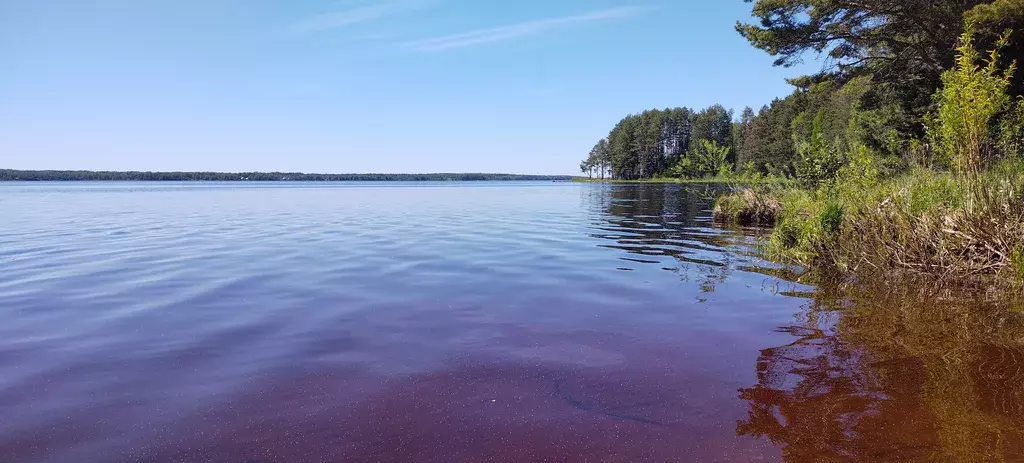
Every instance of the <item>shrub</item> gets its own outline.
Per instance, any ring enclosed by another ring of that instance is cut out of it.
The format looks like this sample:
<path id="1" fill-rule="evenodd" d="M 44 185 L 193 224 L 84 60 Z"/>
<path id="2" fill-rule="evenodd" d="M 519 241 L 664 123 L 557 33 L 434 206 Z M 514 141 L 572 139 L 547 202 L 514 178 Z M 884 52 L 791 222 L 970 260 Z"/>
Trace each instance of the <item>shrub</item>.
<path id="1" fill-rule="evenodd" d="M 732 172 L 732 167 L 728 159 L 730 148 L 726 146 L 721 146 L 716 142 L 712 140 L 700 139 L 694 149 L 681 158 L 679 162 L 668 171 L 670 175 L 689 178 L 702 178 L 714 176 L 726 176 Z"/>
<path id="2" fill-rule="evenodd" d="M 1004 34 L 984 65 L 979 64 L 981 60 L 980 55 L 974 47 L 974 27 L 968 24 L 958 46 L 955 67 L 942 74 L 943 88 L 935 95 L 938 110 L 929 120 L 929 132 L 943 159 L 961 175 L 972 176 L 977 175 L 984 163 L 992 156 L 995 145 L 992 135 L 994 119 L 1013 105 L 1008 92 L 1015 68 L 1014 64 L 1004 71 L 998 69 L 999 51 L 1008 44 L 1009 34 Z"/>
<path id="3" fill-rule="evenodd" d="M 806 186 L 812 187 L 834 179 L 844 164 L 844 158 L 837 144 L 827 140 L 821 127 L 823 112 L 819 112 L 814 121 L 812 130 L 809 140 L 797 140 L 796 145 L 797 156 L 794 162 L 794 170 L 797 179 Z"/>
<path id="4" fill-rule="evenodd" d="M 790 250 L 796 247 L 800 242 L 800 238 L 801 234 L 800 229 L 797 224 L 791 221 L 785 221 L 780 224 L 772 234 L 770 246 L 782 250 Z"/>
<path id="5" fill-rule="evenodd" d="M 843 207 L 833 202 L 827 202 L 820 215 L 821 228 L 826 235 L 830 237 L 836 237 L 840 230 L 843 219 Z"/>
<path id="6" fill-rule="evenodd" d="M 1020 96 L 1015 106 L 1004 115 L 1000 122 L 997 145 L 1003 157 L 1020 158 L 1024 157 L 1024 96 Z"/>

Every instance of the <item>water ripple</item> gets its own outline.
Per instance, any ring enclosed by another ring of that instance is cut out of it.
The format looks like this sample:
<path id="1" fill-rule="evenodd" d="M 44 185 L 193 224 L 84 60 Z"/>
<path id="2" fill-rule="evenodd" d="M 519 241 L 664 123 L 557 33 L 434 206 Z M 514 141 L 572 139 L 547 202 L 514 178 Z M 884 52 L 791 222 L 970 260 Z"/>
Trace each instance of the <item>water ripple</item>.
<path id="1" fill-rule="evenodd" d="M 34 462 L 111 461 L 556 461 L 613 455 L 613 461 L 671 461 L 679 455 L 736 461 L 780 458 L 771 442 L 736 436 L 735 424 L 748 416 L 748 405 L 735 391 L 757 381 L 756 361 L 762 350 L 779 342 L 778 326 L 788 324 L 808 301 L 772 292 L 753 249 L 752 231 L 713 229 L 706 192 L 674 185 L 480 184 L 96 184 L 8 184 L 2 188 L 0 249 L 0 461 Z M 1020 376 L 1018 352 L 1010 349 L 982 366 L 979 381 L 1012 381 Z M 991 409 L 1012 414 L 1021 401 L 1013 394 L 988 398 Z M 812 288 L 782 282 L 793 295 Z"/>

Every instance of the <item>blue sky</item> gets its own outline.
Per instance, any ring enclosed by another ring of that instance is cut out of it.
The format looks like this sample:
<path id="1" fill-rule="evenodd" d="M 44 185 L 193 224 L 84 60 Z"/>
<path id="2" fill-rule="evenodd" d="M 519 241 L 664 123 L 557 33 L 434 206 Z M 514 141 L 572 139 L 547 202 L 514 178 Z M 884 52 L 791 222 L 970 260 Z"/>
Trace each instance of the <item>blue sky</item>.
<path id="1" fill-rule="evenodd" d="M 226 0 L 0 0 L 0 168 L 48 169 L 357 172 L 453 172 L 576 173 L 579 160 L 625 114 L 655 107 L 726 105 L 738 111 L 748 104 L 755 108 L 791 91 L 784 78 L 816 70 L 816 62 L 794 69 L 772 68 L 770 56 L 753 48 L 734 31 L 735 20 L 749 18 L 750 5 L 740 0 L 654 0 L 642 3 L 619 0 L 348 0 L 344 1 Z"/>

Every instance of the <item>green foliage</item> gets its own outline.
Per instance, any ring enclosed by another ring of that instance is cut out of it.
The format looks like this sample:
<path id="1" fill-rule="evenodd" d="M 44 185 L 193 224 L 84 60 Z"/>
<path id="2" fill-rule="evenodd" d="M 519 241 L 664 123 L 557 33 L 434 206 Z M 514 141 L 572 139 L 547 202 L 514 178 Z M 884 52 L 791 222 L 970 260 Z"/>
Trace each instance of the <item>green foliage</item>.
<path id="1" fill-rule="evenodd" d="M 589 154 L 587 159 L 581 162 L 580 167 L 581 171 L 587 174 L 592 179 L 596 170 L 598 178 L 604 179 L 611 169 L 612 163 L 611 148 L 606 139 L 601 139 L 592 149 Z"/>
<path id="2" fill-rule="evenodd" d="M 592 174 L 592 167 L 597 166 L 598 177 L 608 173 L 613 179 L 626 180 L 648 179 L 663 175 L 678 177 L 702 176 L 730 172 L 734 153 L 732 149 L 733 139 L 732 112 L 718 104 L 697 113 L 687 108 L 679 108 L 660 110 L 650 110 L 623 118 L 610 132 L 604 144 L 598 143 L 580 169 Z M 717 158 L 718 151 L 709 152 L 703 145 L 704 141 L 710 141 L 725 149 L 727 169 Z M 711 170 L 706 170 L 709 163 L 715 164 Z"/>
<path id="3" fill-rule="evenodd" d="M 836 237 L 842 225 L 844 209 L 841 205 L 831 201 L 826 203 L 819 217 L 821 227 L 826 236 Z"/>
<path id="4" fill-rule="evenodd" d="M 1024 63 L 1024 0 L 994 0 L 977 5 L 965 14 L 966 21 L 974 27 L 977 33 L 978 45 L 981 49 L 987 50 L 995 48 L 996 42 L 1005 35 L 1006 31 L 1012 31 L 1009 37 L 1009 44 L 1006 48 L 999 66 L 1006 69 L 1013 62 Z M 1024 73 L 1019 73 L 1014 77 L 1009 94 L 1014 95 L 1024 95 Z"/>
<path id="5" fill-rule="evenodd" d="M 698 150 L 703 139 L 731 149 L 726 160 L 735 166 L 753 165 L 760 173 L 801 177 L 816 185 L 831 179 L 847 154 L 862 144 L 880 156 L 880 166 L 890 173 L 922 166 L 958 166 L 962 171 L 990 156 L 988 152 L 1021 153 L 1024 109 L 1014 113 L 1010 105 L 989 98 L 999 86 L 1005 96 L 1019 96 L 1024 90 L 1020 76 L 990 72 L 994 69 L 1008 69 L 1015 58 L 1024 58 L 1024 0 L 867 0 L 856 2 L 833 0 L 750 0 L 757 23 L 737 23 L 737 30 L 753 45 L 775 56 L 777 65 L 787 66 L 799 63 L 809 50 L 826 56 L 826 67 L 818 74 L 790 79 L 796 91 L 756 111 L 747 107 L 734 122 L 732 110 L 716 105 L 696 112 L 686 108 L 646 111 L 622 119 L 607 137 L 611 161 L 596 169 L 597 177 L 606 171 L 616 179 L 643 179 L 665 174 L 691 177 L 701 161 L 687 158 Z M 965 40 L 956 47 L 965 30 L 977 32 L 978 43 L 986 48 L 1005 48 L 1009 54 L 992 54 L 987 65 L 981 68 Z M 979 146 L 976 139 L 984 134 L 978 129 L 987 120 L 992 132 L 977 156 L 963 146 Z M 925 116 L 934 113 L 930 126 L 930 143 L 925 143 Z M 957 114 L 968 114 L 959 124 L 954 120 Z"/>
<path id="6" fill-rule="evenodd" d="M 869 111 L 891 104 L 897 107 L 895 114 L 907 114 L 893 119 L 906 121 L 908 126 L 898 128 L 902 131 L 913 130 L 930 106 L 930 97 L 940 85 L 938 77 L 941 71 L 950 67 L 953 61 L 953 48 L 960 33 L 964 14 L 973 7 L 991 2 L 991 0 L 868 0 L 853 2 L 834 0 L 755 0 L 752 14 L 759 19 L 757 24 L 737 23 L 737 30 L 753 45 L 776 57 L 776 65 L 787 66 L 799 63 L 808 51 L 826 56 L 831 65 L 815 78 L 832 77 L 844 80 L 858 76 L 870 76 L 875 84 L 871 90 Z"/>
<path id="7" fill-rule="evenodd" d="M 1012 109 L 1004 114 L 999 124 L 997 146 L 1000 153 L 1005 156 L 1010 157 L 1024 158 L 1024 96 L 1021 96 Z"/>
<path id="8" fill-rule="evenodd" d="M 693 120 L 695 116 L 694 112 L 688 108 L 664 109 L 665 116 L 663 120 L 662 131 L 662 140 L 664 144 L 665 164 L 668 166 L 674 165 L 687 150 L 693 137 Z"/>
<path id="9" fill-rule="evenodd" d="M 794 162 L 794 169 L 796 178 L 807 186 L 815 186 L 827 181 L 833 180 L 843 166 L 845 160 L 841 150 L 837 143 L 827 140 L 821 126 L 824 113 L 822 110 L 815 119 L 809 140 L 796 140 L 797 156 Z"/>
<path id="10" fill-rule="evenodd" d="M 1024 246 L 1024 165 L 1019 161 L 1002 163 L 972 179 L 927 169 L 916 169 L 891 179 L 872 179 L 873 162 L 863 153 L 851 156 L 851 165 L 833 182 L 815 190 L 793 188 L 775 192 L 783 209 L 766 249 L 769 257 L 805 265 L 823 265 L 854 273 L 899 270 L 957 280 L 986 274 L 1000 281 L 1024 282 L 1021 250 Z"/>
<path id="11" fill-rule="evenodd" d="M 782 169 L 775 167 L 775 165 L 771 163 L 767 163 L 764 165 L 764 169 L 768 177 L 788 178 L 788 172 Z"/>
<path id="12" fill-rule="evenodd" d="M 688 151 L 692 153 L 706 149 L 704 145 L 705 141 L 709 141 L 721 147 L 733 147 L 732 118 L 733 112 L 720 105 L 714 105 L 698 113 L 693 117 L 691 142 Z M 730 149 L 727 155 L 727 162 L 734 162 Z"/>
<path id="13" fill-rule="evenodd" d="M 770 249 L 777 250 L 782 250 L 775 252 L 787 252 L 792 250 L 800 244 L 803 233 L 799 224 L 794 220 L 790 219 L 781 222 L 773 232 L 770 239 Z"/>
<path id="14" fill-rule="evenodd" d="M 758 170 L 771 175 L 783 176 L 789 173 L 796 154 L 792 133 L 793 121 L 806 109 L 807 97 L 806 92 L 798 90 L 784 99 L 776 99 L 768 106 L 763 107 L 751 121 L 741 127 L 742 145 L 737 146 L 736 160 L 740 164 L 753 163 Z"/>
<path id="15" fill-rule="evenodd" d="M 778 260 L 787 261 L 803 264 L 810 264 L 815 260 L 816 250 L 816 242 L 821 240 L 821 206 L 814 192 L 800 188 L 792 188 L 777 192 L 778 200 L 782 206 L 782 210 L 777 219 L 777 225 L 770 238 L 766 249 L 768 257 Z"/>
<path id="16" fill-rule="evenodd" d="M 1011 276 L 1019 283 L 1024 285 L 1024 246 L 1019 246 L 1014 248 L 1010 256 L 1010 268 Z"/>
<path id="17" fill-rule="evenodd" d="M 845 151 L 850 149 L 855 144 L 863 141 L 869 136 L 868 119 L 861 114 L 862 100 L 871 86 L 870 78 L 860 77 L 844 82 L 831 79 L 812 84 L 807 91 L 805 109 L 792 121 L 792 131 L 797 139 L 809 139 L 815 130 L 823 134 L 824 138 L 837 145 L 838 149 Z"/>
<path id="18" fill-rule="evenodd" d="M 740 176 L 747 178 L 756 179 L 761 179 L 766 177 L 761 171 L 757 169 L 756 165 L 752 162 L 749 161 L 738 167 L 737 172 Z"/>
<path id="19" fill-rule="evenodd" d="M 685 107 L 665 110 L 649 110 L 637 115 L 630 115 L 624 118 L 612 129 L 607 138 L 607 166 L 613 179 L 632 180 L 650 178 L 663 174 L 668 166 L 676 162 L 691 143 L 693 112 Z"/>
<path id="20" fill-rule="evenodd" d="M 734 156 L 734 160 L 737 165 L 743 165 L 743 168 L 737 169 L 741 171 L 750 172 L 756 169 L 753 163 L 750 159 L 740 159 L 742 153 L 747 152 L 747 145 L 753 141 L 750 139 L 752 126 L 757 116 L 753 109 L 748 106 L 741 112 L 740 119 L 732 125 L 732 135 Z"/>
<path id="21" fill-rule="evenodd" d="M 832 0 L 751 0 L 759 24 L 737 24 L 738 31 L 754 45 L 777 57 L 776 65 L 797 64 L 807 50 L 828 55 L 833 66 L 816 75 L 791 79 L 797 91 L 754 114 L 748 110 L 733 127 L 737 164 L 742 172 L 756 171 L 795 176 L 800 187 L 771 190 L 771 198 L 728 195 L 720 200 L 715 211 L 725 217 L 751 216 L 757 205 L 773 198 L 781 204 L 767 248 L 768 256 L 805 265 L 822 264 L 852 272 L 898 269 L 950 278 L 965 278 L 980 275 L 1007 275 L 1024 284 L 1024 103 L 1022 79 L 1014 76 L 1016 58 L 1024 57 L 1024 0 L 929 0 L 844 2 Z M 984 59 L 976 50 L 976 44 L 993 51 Z"/>
<path id="22" fill-rule="evenodd" d="M 694 148 L 683 157 L 669 172 L 679 177 L 688 178 L 701 178 L 713 176 L 726 176 L 732 172 L 732 166 L 729 161 L 730 148 L 719 145 L 715 140 L 701 139 L 696 142 Z"/>
<path id="23" fill-rule="evenodd" d="M 984 65 L 980 64 L 980 56 L 974 46 L 974 30 L 969 26 L 962 36 L 958 47 L 955 67 L 942 74 L 943 88 L 934 96 L 938 108 L 929 125 L 929 132 L 942 158 L 961 175 L 976 176 L 989 158 L 993 157 L 996 143 L 993 137 L 993 126 L 997 116 L 1009 109 L 1013 101 L 1007 93 L 1015 67 L 1011 65 L 1006 71 L 999 70 L 999 50 L 1007 45 L 1009 34 L 1000 39 Z"/>

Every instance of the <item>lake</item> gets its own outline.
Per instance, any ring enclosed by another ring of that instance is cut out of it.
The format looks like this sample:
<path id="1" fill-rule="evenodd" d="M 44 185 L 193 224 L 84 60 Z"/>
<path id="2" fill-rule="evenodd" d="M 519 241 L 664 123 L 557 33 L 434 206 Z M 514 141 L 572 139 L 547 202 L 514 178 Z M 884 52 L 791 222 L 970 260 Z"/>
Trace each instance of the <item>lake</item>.
<path id="1" fill-rule="evenodd" d="M 851 285 L 813 287 L 793 282 L 790 273 L 756 256 L 757 229 L 724 230 L 711 225 L 709 187 L 509 182 L 510 183 L 0 183 L 0 462 L 445 462 L 930 461 L 1024 460 L 1024 315 L 990 298 Z"/>

